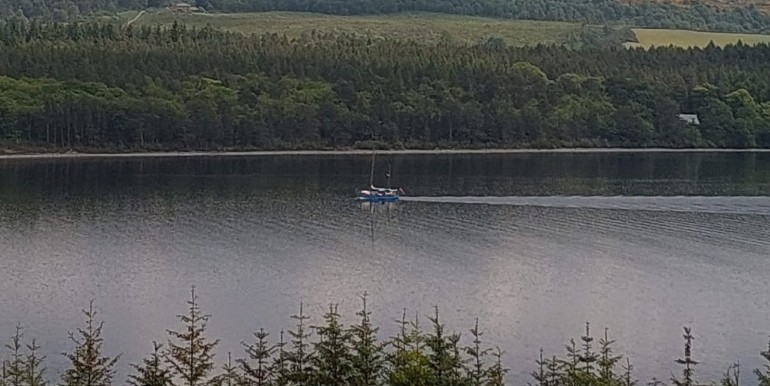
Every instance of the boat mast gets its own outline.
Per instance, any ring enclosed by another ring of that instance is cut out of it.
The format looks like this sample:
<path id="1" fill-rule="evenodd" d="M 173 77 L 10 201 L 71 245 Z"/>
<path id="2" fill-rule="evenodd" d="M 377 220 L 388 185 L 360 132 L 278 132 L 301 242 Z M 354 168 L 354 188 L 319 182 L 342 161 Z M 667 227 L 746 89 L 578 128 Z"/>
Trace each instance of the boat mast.
<path id="1" fill-rule="evenodd" d="M 391 189 L 391 165 L 389 162 L 388 167 L 388 171 L 386 177 L 387 175 L 387 189 Z"/>
<path id="2" fill-rule="evenodd" d="M 375 155 L 375 153 L 373 150 L 372 157 L 371 167 L 370 178 L 370 188 L 374 186 L 373 184 L 374 176 Z"/>

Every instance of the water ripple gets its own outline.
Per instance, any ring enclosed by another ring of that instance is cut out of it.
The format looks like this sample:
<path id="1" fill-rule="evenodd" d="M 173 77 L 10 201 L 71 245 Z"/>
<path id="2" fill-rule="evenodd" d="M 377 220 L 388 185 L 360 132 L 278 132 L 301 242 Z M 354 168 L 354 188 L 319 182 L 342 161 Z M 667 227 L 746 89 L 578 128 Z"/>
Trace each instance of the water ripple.
<path id="1" fill-rule="evenodd" d="M 770 216 L 770 196 L 434 196 L 418 196 L 410 197 L 402 197 L 402 201 L 437 203 L 500 205 L 570 208 L 637 210 L 679 212 L 744 214 Z"/>

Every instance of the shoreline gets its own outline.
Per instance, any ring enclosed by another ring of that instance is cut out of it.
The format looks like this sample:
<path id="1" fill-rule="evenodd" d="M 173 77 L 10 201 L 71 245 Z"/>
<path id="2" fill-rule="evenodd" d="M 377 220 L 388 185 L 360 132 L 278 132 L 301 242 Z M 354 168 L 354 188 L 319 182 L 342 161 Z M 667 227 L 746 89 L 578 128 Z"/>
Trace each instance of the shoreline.
<path id="1" fill-rule="evenodd" d="M 293 150 L 257 151 L 201 151 L 179 152 L 170 151 L 148 152 L 102 153 L 85 153 L 75 152 L 53 153 L 26 153 L 0 154 L 0 160 L 49 159 L 117 158 L 170 158 L 193 157 L 246 157 L 269 156 L 319 156 L 328 155 L 370 155 L 372 150 L 355 149 L 351 150 Z M 578 154 L 599 153 L 769 153 L 770 149 L 726 149 L 694 148 L 679 149 L 673 148 L 559 148 L 555 149 L 446 149 L 424 150 L 413 149 L 401 150 L 376 150 L 377 154 L 390 155 L 421 155 L 488 154 L 565 154 L 574 153 Z"/>

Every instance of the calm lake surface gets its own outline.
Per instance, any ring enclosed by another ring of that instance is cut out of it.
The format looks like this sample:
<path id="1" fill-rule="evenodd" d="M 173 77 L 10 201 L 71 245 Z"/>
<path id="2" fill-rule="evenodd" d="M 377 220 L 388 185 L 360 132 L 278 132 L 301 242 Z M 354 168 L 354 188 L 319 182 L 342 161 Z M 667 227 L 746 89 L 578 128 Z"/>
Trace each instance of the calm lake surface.
<path id="1" fill-rule="evenodd" d="M 732 361 L 741 360 L 745 382 L 756 383 L 749 371 L 758 366 L 770 332 L 770 153 L 570 153 L 564 154 L 390 155 L 377 157 L 377 185 L 383 185 L 388 162 L 392 165 L 394 185 L 405 187 L 408 197 L 393 207 L 363 207 L 352 200 L 354 190 L 368 183 L 370 159 L 367 155 L 25 160 L 0 160 L 0 335 L 10 337 L 16 323 L 23 323 L 28 337 L 36 337 L 48 356 L 49 378 L 55 379 L 66 363 L 59 353 L 71 349 L 66 334 L 81 326 L 81 311 L 92 298 L 105 321 L 105 351 L 124 354 L 118 378 L 121 384 L 129 366 L 151 350 L 152 340 L 166 341 L 165 329 L 178 327 L 175 315 L 185 311 L 191 285 L 197 285 L 203 310 L 212 314 L 210 336 L 221 338 L 218 357 L 241 357 L 240 341 L 250 339 L 250 332 L 265 326 L 274 340 L 302 301 L 316 322 L 330 302 L 337 302 L 349 322 L 359 305 L 358 296 L 367 290 L 382 336 L 391 336 L 403 311 L 428 315 L 437 304 L 449 329 L 466 332 L 478 316 L 486 338 L 502 345 L 513 384 L 527 383 L 540 347 L 547 355 L 562 354 L 565 342 L 582 334 L 585 321 L 590 321 L 596 336 L 607 326 L 619 352 L 631 357 L 637 376 L 646 382 L 652 376 L 667 379 L 677 368 L 673 361 L 682 355 L 682 326 L 692 326 L 696 337 L 694 349 L 702 380 L 714 380 Z"/>

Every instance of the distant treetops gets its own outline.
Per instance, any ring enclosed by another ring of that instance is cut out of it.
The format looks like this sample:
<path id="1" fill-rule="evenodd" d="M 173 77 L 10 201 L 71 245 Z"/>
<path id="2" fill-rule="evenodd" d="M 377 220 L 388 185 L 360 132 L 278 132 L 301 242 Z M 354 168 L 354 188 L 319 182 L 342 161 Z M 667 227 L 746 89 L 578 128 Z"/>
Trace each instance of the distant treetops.
<path id="1" fill-rule="evenodd" d="M 702 49 L 658 48 L 650 50 L 597 47 L 574 50 L 556 46 L 508 47 L 504 44 L 463 45 L 446 42 L 423 44 L 411 41 L 319 33 L 296 40 L 275 34 L 252 36 L 223 32 L 212 28 L 192 29 L 176 24 L 169 27 L 121 27 L 105 23 L 55 24 L 16 22 L 0 23 L 0 141 L 4 147 L 130 151 L 135 150 L 319 149 L 362 147 L 406 148 L 695 147 L 735 148 L 770 147 L 770 45 L 711 47 Z"/>

